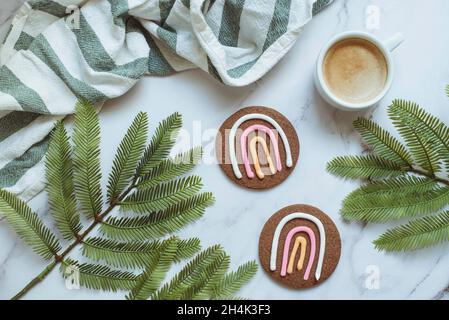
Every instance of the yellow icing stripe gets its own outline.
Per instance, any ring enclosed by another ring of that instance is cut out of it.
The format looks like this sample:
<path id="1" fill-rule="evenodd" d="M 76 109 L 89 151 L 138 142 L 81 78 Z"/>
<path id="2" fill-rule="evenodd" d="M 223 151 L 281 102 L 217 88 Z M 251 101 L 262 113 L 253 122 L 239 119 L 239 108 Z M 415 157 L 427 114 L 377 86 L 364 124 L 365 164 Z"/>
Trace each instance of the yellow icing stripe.
<path id="1" fill-rule="evenodd" d="M 303 236 L 298 236 L 295 241 L 293 249 L 291 253 L 287 270 L 288 274 L 291 274 L 293 271 L 293 267 L 296 254 L 299 247 L 301 248 L 300 256 L 298 262 L 297 266 L 297 270 L 300 271 L 302 270 L 305 258 L 307 242 L 306 238 L 302 237 Z"/>
<path id="2" fill-rule="evenodd" d="M 256 145 L 257 143 L 261 144 L 263 149 L 269 165 L 270 171 L 273 175 L 277 172 L 272 161 L 268 148 L 266 141 L 261 137 L 259 136 L 254 136 L 250 142 L 250 150 L 252 158 L 253 158 L 255 170 L 257 175 L 262 180 L 265 176 L 261 169 L 260 162 L 258 156 Z"/>

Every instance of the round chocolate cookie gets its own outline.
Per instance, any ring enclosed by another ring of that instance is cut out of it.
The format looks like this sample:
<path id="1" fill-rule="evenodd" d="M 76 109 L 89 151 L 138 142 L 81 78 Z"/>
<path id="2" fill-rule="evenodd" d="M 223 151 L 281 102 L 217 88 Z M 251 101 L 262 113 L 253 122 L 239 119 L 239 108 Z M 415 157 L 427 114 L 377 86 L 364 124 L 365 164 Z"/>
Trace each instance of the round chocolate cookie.
<path id="1" fill-rule="evenodd" d="M 266 273 L 275 280 L 290 288 L 301 289 L 315 286 L 327 280 L 335 270 L 340 258 L 341 250 L 341 239 L 337 229 L 331 218 L 317 208 L 307 205 L 293 205 L 282 209 L 273 215 L 266 223 L 261 233 L 259 241 L 259 256 L 261 264 Z"/>
<path id="2" fill-rule="evenodd" d="M 226 175 L 237 184 L 252 189 L 266 189 L 274 187 L 284 181 L 293 172 L 299 157 L 299 140 L 295 129 L 287 118 L 275 110 L 267 107 L 246 107 L 231 115 L 222 125 L 216 139 L 216 152 L 219 163 Z"/>

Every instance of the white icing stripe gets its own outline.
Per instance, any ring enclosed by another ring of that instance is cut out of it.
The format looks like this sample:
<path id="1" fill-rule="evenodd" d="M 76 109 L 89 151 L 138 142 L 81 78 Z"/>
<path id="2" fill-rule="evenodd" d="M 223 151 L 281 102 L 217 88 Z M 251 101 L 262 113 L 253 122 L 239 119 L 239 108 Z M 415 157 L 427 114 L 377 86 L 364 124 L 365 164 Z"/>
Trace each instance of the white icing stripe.
<path id="1" fill-rule="evenodd" d="M 284 148 L 286 153 L 286 167 L 292 167 L 293 163 L 289 142 L 286 135 L 284 131 L 278 123 L 272 118 L 266 115 L 262 114 L 247 114 L 236 121 L 231 129 L 229 136 L 229 140 L 228 147 L 229 145 L 230 158 L 233 170 L 235 175 L 237 179 L 241 179 L 242 175 L 239 169 L 237 161 L 235 146 L 235 138 L 237 130 L 241 124 L 249 120 L 258 119 L 266 121 L 273 125 L 281 137 L 284 144 Z"/>
<path id="2" fill-rule="evenodd" d="M 305 219 L 310 221 L 314 223 L 318 228 L 320 235 L 320 245 L 318 262 L 315 274 L 316 281 L 320 279 L 324 257 L 326 240 L 325 231 L 324 227 L 322 223 L 319 219 L 312 215 L 304 213 L 293 213 L 284 217 L 279 223 L 275 231 L 272 243 L 270 263 L 270 270 L 275 272 L 276 268 L 277 253 L 279 242 L 279 238 L 283 228 L 286 224 L 292 220 L 297 219 Z"/>

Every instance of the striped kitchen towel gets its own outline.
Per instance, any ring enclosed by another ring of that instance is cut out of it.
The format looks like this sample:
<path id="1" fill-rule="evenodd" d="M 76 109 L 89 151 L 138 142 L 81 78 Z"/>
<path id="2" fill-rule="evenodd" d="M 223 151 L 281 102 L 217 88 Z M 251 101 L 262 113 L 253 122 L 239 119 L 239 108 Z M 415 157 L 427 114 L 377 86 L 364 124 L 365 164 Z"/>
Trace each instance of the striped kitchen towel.
<path id="1" fill-rule="evenodd" d="M 98 104 L 124 94 L 141 78 L 146 75 L 163 76 L 191 68 L 200 68 L 227 85 L 240 86 L 249 84 L 260 78 L 280 60 L 295 43 L 304 25 L 320 10 L 333 0 L 29 0 L 19 11 L 0 50 L 0 188 L 5 188 L 28 200 L 44 188 L 43 160 L 48 141 L 47 137 L 55 122 L 73 112 L 77 99 L 83 98 Z"/>

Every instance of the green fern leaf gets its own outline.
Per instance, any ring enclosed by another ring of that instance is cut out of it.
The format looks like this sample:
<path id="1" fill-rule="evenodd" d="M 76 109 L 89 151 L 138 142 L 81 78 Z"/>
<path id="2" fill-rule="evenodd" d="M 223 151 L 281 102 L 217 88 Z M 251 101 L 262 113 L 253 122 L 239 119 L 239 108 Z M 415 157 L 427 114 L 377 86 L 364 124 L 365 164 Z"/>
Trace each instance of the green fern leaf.
<path id="1" fill-rule="evenodd" d="M 367 144 L 373 147 L 374 152 L 382 158 L 395 162 L 402 165 L 412 165 L 412 159 L 409 153 L 403 145 L 388 132 L 372 121 L 365 118 L 358 118 L 354 123 L 354 127 L 361 135 Z"/>
<path id="2" fill-rule="evenodd" d="M 449 85 L 447 86 L 446 87 L 446 94 L 449 98 Z"/>
<path id="3" fill-rule="evenodd" d="M 80 101 L 76 106 L 75 120 L 73 137 L 74 147 L 73 167 L 75 190 L 82 209 L 88 218 L 92 218 L 102 211 L 102 194 L 100 182 L 101 178 L 100 155 L 100 132 L 99 121 L 93 105 L 85 101 Z"/>
<path id="4" fill-rule="evenodd" d="M 146 113 L 140 112 L 136 117 L 119 146 L 113 163 L 113 167 L 110 175 L 107 194 L 110 202 L 116 200 L 129 184 L 136 172 L 136 167 L 145 149 L 148 132 L 148 117 Z"/>
<path id="5" fill-rule="evenodd" d="M 151 238 L 158 238 L 170 233 L 176 232 L 188 224 L 192 223 L 200 218 L 204 213 L 205 209 L 213 204 L 214 198 L 211 193 L 202 193 L 181 201 L 177 204 L 172 206 L 165 210 L 156 212 L 140 217 L 111 217 L 102 223 L 100 230 L 103 234 L 113 239 L 127 241 L 144 241 Z"/>
<path id="6" fill-rule="evenodd" d="M 441 170 L 440 161 L 440 157 L 438 145 L 434 138 L 439 136 L 434 134 L 434 130 L 437 130 L 435 119 L 426 113 L 414 103 L 397 100 L 395 100 L 389 109 L 389 115 L 401 135 L 404 139 L 416 162 L 420 166 L 424 169 L 432 173 L 436 173 Z M 443 127 L 445 126 L 440 123 Z"/>
<path id="7" fill-rule="evenodd" d="M 36 213 L 34 213 L 28 205 L 13 194 L 0 188 L 0 214 L 4 215 L 9 224 L 12 228 L 26 243 L 32 247 L 35 252 L 47 260 L 57 256 L 58 253 L 61 249 L 57 238 L 42 222 Z"/>
<path id="8" fill-rule="evenodd" d="M 199 238 L 189 238 L 191 239 L 184 240 L 180 240 L 178 244 L 178 250 L 175 257 L 175 262 L 178 263 L 185 259 L 191 258 L 201 250 L 201 243 Z"/>
<path id="9" fill-rule="evenodd" d="M 447 211 L 438 215 L 434 216 L 425 217 L 412 221 L 405 225 L 394 228 L 389 230 L 377 240 L 373 242 L 378 250 L 393 251 L 398 251 L 415 250 L 438 244 L 449 240 L 449 211 Z"/>
<path id="10" fill-rule="evenodd" d="M 78 278 L 79 280 L 79 284 L 85 288 L 98 290 L 115 292 L 121 290 L 131 290 L 136 284 L 139 278 L 135 274 L 128 272 L 113 270 L 105 266 L 99 265 L 87 264 L 85 263 L 81 264 L 71 259 L 62 260 L 60 271 L 65 279 Z"/>
<path id="11" fill-rule="evenodd" d="M 0 189 L 0 211 L 10 223 L 12 227 L 35 251 L 46 259 L 55 258 L 52 263 L 13 298 L 20 299 L 37 283 L 42 281 L 58 264 L 65 279 L 87 288 L 105 291 L 128 290 L 127 299 L 147 299 L 151 297 L 171 299 L 204 299 L 230 297 L 255 273 L 255 264 L 247 264 L 228 274 L 230 258 L 219 246 L 212 247 L 200 253 L 200 240 L 196 238 L 184 240 L 174 237 L 164 240 L 149 241 L 176 231 L 199 219 L 214 200 L 211 193 L 199 193 L 202 187 L 201 177 L 195 176 L 178 178 L 193 169 L 202 156 L 202 148 L 196 148 L 172 158 L 168 158 L 181 124 L 181 117 L 177 113 L 164 120 L 157 129 L 149 147 L 145 149 L 148 127 L 146 113 L 139 113 L 119 146 L 108 181 L 107 196 L 111 205 L 103 212 L 101 182 L 100 151 L 100 132 L 99 121 L 93 105 L 81 100 L 76 106 L 76 110 L 72 152 L 67 133 L 61 122 L 57 124 L 52 134 L 46 162 L 50 206 L 57 225 L 64 238 L 73 240 L 62 253 L 56 237 L 24 202 L 9 192 Z M 161 288 L 161 285 L 172 265 L 196 255 L 171 281 Z M 87 217 L 96 219 L 81 235 L 81 217 L 77 214 L 78 204 Z M 83 256 L 93 263 L 81 263 L 68 257 L 70 252 L 79 246 Z M 117 206 L 133 213 L 107 218 Z M 92 237 L 98 224 L 101 232 L 109 238 Z M 144 271 L 138 276 L 129 269 L 139 269 Z"/>
<path id="12" fill-rule="evenodd" d="M 94 261 L 103 262 L 112 267 L 121 268 L 145 268 L 148 264 L 158 253 L 161 249 L 163 243 L 160 241 L 147 242 L 149 241 L 135 242 L 119 242 L 112 240 L 95 237 L 87 239 L 83 242 L 82 252 L 84 256 Z M 191 257 L 200 250 L 200 240 L 196 238 L 185 240 L 179 240 L 178 245 L 178 250 L 174 258 L 174 263 Z"/>
<path id="13" fill-rule="evenodd" d="M 145 271 L 139 276 L 139 279 L 135 287 L 134 287 L 126 298 L 130 300 L 147 300 L 160 286 L 171 266 L 175 259 L 176 254 L 178 250 L 178 246 L 179 240 L 176 238 L 172 238 L 165 241 L 162 245 L 159 251 L 149 264 Z"/>
<path id="14" fill-rule="evenodd" d="M 227 297 L 231 297 L 237 292 L 248 282 L 254 277 L 257 272 L 258 267 L 256 261 L 251 261 L 239 267 L 236 271 L 226 275 L 221 279 L 213 289 L 213 299 L 227 299 Z"/>
<path id="15" fill-rule="evenodd" d="M 201 190 L 202 186 L 202 181 L 200 177 L 196 176 L 192 176 L 161 184 L 147 189 L 136 191 L 119 204 L 122 211 L 131 211 L 139 213 L 145 213 L 155 211 L 160 211 L 165 210 L 171 206 L 175 205 L 187 198 L 191 197 Z"/>
<path id="16" fill-rule="evenodd" d="M 343 207 L 347 207 L 353 203 L 357 204 L 366 200 L 364 199 L 370 199 L 385 195 L 398 196 L 417 194 L 435 189 L 439 185 L 435 180 L 428 178 L 421 178 L 413 176 L 406 176 L 404 177 L 400 177 L 387 180 L 377 181 L 371 183 L 363 186 L 357 189 L 347 196 L 343 203 Z"/>
<path id="17" fill-rule="evenodd" d="M 213 269 L 217 267 L 217 261 L 222 261 L 226 255 L 220 246 L 216 245 L 208 248 L 199 254 L 184 267 L 178 274 L 173 277 L 171 281 L 163 286 L 160 290 L 153 294 L 152 299 L 155 300 L 178 300 L 183 298 L 192 297 L 205 286 L 205 279 L 210 278 L 213 274 L 210 273 L 210 269 Z"/>
<path id="18" fill-rule="evenodd" d="M 111 267 L 120 268 L 128 268 L 133 269 L 145 267 L 155 254 L 161 247 L 161 241 L 145 242 L 119 242 L 98 237 L 86 239 L 83 243 L 82 250 L 82 254 L 93 261 L 100 262 L 104 262 Z"/>
<path id="19" fill-rule="evenodd" d="M 442 122 L 437 118 L 428 113 L 418 105 L 412 102 L 406 102 L 397 100 L 393 102 L 393 111 L 397 115 L 402 117 L 409 126 L 416 128 L 417 132 L 421 132 L 421 135 L 426 135 L 429 144 L 436 149 L 436 151 L 444 162 L 448 170 L 449 168 L 449 127 Z"/>
<path id="20" fill-rule="evenodd" d="M 211 264 L 206 267 L 202 273 L 201 277 L 196 280 L 196 284 L 192 286 L 181 297 L 182 300 L 207 300 L 212 298 L 214 294 L 214 290 L 217 285 L 225 276 L 229 268 L 230 264 L 230 257 L 225 253 L 218 256 L 216 260 Z"/>
<path id="21" fill-rule="evenodd" d="M 402 166 L 394 162 L 372 155 L 366 156 L 350 156 L 338 157 L 329 162 L 326 169 L 332 174 L 345 178 L 354 179 L 376 179 L 396 177 L 405 174 Z"/>
<path id="22" fill-rule="evenodd" d="M 167 159 L 163 161 L 156 167 L 150 170 L 150 172 L 141 179 L 138 185 L 138 189 L 144 189 L 152 187 L 164 182 L 169 181 L 185 174 L 192 170 L 200 160 L 202 155 L 202 148 L 198 147 L 193 149 L 188 152 L 181 154 L 177 156 L 173 159 Z"/>
<path id="23" fill-rule="evenodd" d="M 150 144 L 146 149 L 143 157 L 139 164 L 137 172 L 141 176 L 147 174 L 152 169 L 158 166 L 169 154 L 176 140 L 178 133 L 182 126 L 182 116 L 178 113 L 174 113 L 166 119 L 161 122 L 156 130 L 155 135 L 154 135 Z"/>
<path id="24" fill-rule="evenodd" d="M 46 189 L 48 193 L 51 213 L 55 219 L 57 226 L 62 235 L 66 239 L 72 239 L 77 237 L 82 227 L 80 223 L 80 218 L 77 212 L 73 181 L 73 174 L 71 154 L 71 147 L 69 143 L 69 139 L 66 131 L 62 123 L 58 123 L 51 134 L 49 146 L 46 158 L 46 174 L 47 182 Z"/>
<path id="25" fill-rule="evenodd" d="M 383 222 L 400 219 L 406 217 L 410 217 L 432 213 L 440 210 L 446 206 L 449 201 L 449 187 L 440 187 L 424 192 L 416 192 L 401 194 L 381 194 L 356 201 L 347 201 L 345 206 L 342 208 L 341 213 L 345 219 L 352 220 L 358 220 L 372 222 Z"/>

